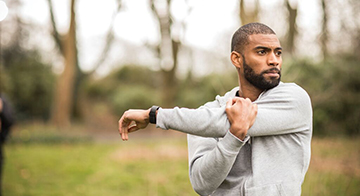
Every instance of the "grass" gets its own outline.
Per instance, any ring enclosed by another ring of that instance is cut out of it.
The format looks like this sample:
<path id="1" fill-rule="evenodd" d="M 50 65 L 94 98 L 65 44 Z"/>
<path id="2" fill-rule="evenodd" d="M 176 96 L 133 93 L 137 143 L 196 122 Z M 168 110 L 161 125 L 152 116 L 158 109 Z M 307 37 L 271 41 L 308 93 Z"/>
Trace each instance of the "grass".
<path id="1" fill-rule="evenodd" d="M 303 192 L 303 195 L 316 196 L 330 195 L 339 196 L 341 195 L 352 196 L 360 195 L 360 142 L 359 138 L 314 138 L 312 142 L 312 157 L 309 169 L 302 188 Z"/>
<path id="2" fill-rule="evenodd" d="M 162 141 L 140 141 L 117 144 L 81 143 L 83 144 L 57 144 L 53 145 L 45 144 L 28 144 L 24 145 L 18 144 L 9 144 L 6 148 L 7 156 L 4 175 L 4 195 L 109 195 L 195 195 L 191 188 L 187 175 L 187 158 L 182 154 L 186 153 L 186 142 L 176 140 L 170 143 Z M 166 151 L 159 153 L 160 149 L 168 146 L 173 149 L 181 151 L 181 155 L 177 154 L 175 156 Z"/>
<path id="3" fill-rule="evenodd" d="M 189 196 L 197 194 L 191 188 L 188 176 L 186 137 L 158 138 L 139 138 L 124 142 L 116 141 L 98 142 L 83 135 L 69 135 L 59 134 L 54 131 L 50 131 L 45 134 L 32 130 L 27 129 L 15 133 L 13 138 L 5 147 L 6 154 L 3 181 L 3 195 L 19 196 L 24 195 L 28 196 L 57 195 L 77 196 L 108 195 L 154 196 L 169 195 Z M 358 138 L 330 138 L 324 139 L 314 138 L 312 148 L 312 161 L 302 188 L 304 196 L 331 195 L 360 195 L 360 144 Z M 34 133 L 29 136 L 29 132 Z M 88 139 L 79 139 L 84 137 Z"/>

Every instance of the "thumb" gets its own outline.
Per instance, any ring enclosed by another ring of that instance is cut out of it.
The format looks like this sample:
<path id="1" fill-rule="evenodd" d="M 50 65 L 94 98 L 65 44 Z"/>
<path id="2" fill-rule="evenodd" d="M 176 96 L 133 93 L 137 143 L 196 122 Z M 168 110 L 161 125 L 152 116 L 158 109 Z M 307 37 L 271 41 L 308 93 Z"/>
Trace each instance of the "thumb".
<path id="1" fill-rule="evenodd" d="M 235 101 L 233 98 L 231 98 L 227 101 L 226 106 L 226 108 L 231 108 Z"/>
<path id="2" fill-rule="evenodd" d="M 140 129 L 135 123 L 134 125 L 130 126 L 128 130 L 129 133 L 134 132 Z"/>

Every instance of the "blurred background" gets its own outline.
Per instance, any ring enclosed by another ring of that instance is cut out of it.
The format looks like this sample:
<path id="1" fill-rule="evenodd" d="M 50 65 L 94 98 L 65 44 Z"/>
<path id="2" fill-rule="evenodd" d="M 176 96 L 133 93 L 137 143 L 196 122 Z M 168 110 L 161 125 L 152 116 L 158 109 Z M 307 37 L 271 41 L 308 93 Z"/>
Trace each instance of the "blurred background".
<path id="1" fill-rule="evenodd" d="M 3 177 L 3 195 L 196 195 L 192 189 L 188 177 L 186 135 L 172 131 L 159 130 L 150 125 L 147 129 L 131 134 L 128 142 L 121 142 L 117 129 L 117 122 L 125 110 L 132 108 L 148 108 L 153 105 L 196 108 L 238 85 L 236 72 L 229 59 L 231 36 L 243 24 L 257 21 L 267 24 L 276 32 L 284 49 L 282 82 L 295 82 L 307 90 L 312 100 L 314 115 L 314 133 L 311 164 L 303 186 L 303 195 L 360 195 L 360 76 L 360 0 L 230 0 L 226 1 L 208 0 L 66 0 L 3 0 L 8 8 L 8 15 L 0 23 L 0 93 L 8 98 L 15 112 L 16 122 L 5 146 L 5 159 Z"/>

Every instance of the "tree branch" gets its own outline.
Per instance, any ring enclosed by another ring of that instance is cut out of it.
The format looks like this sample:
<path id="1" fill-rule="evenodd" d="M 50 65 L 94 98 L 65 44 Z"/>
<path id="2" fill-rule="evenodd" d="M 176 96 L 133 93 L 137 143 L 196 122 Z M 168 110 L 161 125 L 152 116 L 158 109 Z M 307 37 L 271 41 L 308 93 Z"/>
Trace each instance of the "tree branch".
<path id="1" fill-rule="evenodd" d="M 57 46 L 60 51 L 60 52 L 64 57 L 64 50 L 62 41 L 62 37 L 59 33 L 56 26 L 57 26 L 56 23 L 54 15 L 53 8 L 52 0 L 48 0 L 50 15 L 52 27 L 53 33 L 52 31 L 52 36 L 53 36 Z"/>
<path id="2" fill-rule="evenodd" d="M 103 64 L 111 48 L 114 38 L 114 33 L 113 29 L 116 16 L 119 12 L 122 7 L 122 3 L 121 0 L 117 0 L 118 4 L 117 8 L 112 17 L 110 26 L 107 32 L 105 45 L 102 52 L 94 66 L 94 68 L 87 74 L 91 75 Z"/>

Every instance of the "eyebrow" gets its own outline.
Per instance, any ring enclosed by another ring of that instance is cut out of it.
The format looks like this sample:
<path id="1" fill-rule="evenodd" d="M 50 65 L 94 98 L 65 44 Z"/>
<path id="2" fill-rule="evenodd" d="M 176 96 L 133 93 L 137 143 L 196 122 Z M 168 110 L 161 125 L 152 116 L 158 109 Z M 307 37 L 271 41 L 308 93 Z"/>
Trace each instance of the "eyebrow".
<path id="1" fill-rule="evenodd" d="M 259 50 L 260 49 L 267 50 L 271 50 L 271 48 L 263 46 L 258 46 L 253 49 L 255 50 Z M 282 50 L 282 47 L 277 47 L 273 50 Z"/>

